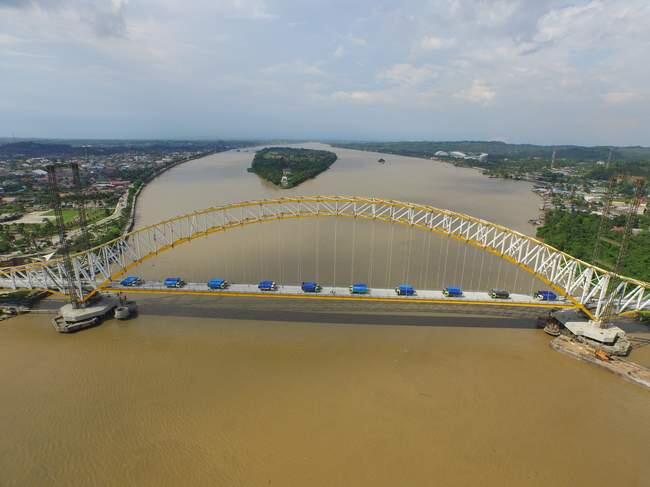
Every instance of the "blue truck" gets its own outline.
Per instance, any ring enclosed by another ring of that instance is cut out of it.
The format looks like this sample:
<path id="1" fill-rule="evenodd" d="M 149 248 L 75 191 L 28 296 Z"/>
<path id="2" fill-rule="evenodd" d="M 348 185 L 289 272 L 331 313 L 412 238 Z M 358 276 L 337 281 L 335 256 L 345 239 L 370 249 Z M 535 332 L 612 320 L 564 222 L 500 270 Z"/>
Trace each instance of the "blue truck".
<path id="1" fill-rule="evenodd" d="M 370 290 L 366 283 L 353 283 L 349 288 L 351 294 L 369 294 Z"/>
<path id="2" fill-rule="evenodd" d="M 128 276 L 119 283 L 123 286 L 132 287 L 142 285 L 144 282 L 144 280 L 137 276 Z"/>
<path id="3" fill-rule="evenodd" d="M 184 287 L 186 283 L 179 277 L 169 277 L 164 279 L 164 286 L 168 288 L 180 288 Z"/>
<path id="4" fill-rule="evenodd" d="M 303 292 L 308 293 L 319 293 L 322 289 L 322 288 L 318 283 L 309 281 L 307 282 L 302 282 L 301 288 Z"/>
<path id="5" fill-rule="evenodd" d="M 218 289 L 225 289 L 230 285 L 227 281 L 223 279 L 219 279 L 215 278 L 208 281 L 207 284 L 208 288 L 213 290 Z"/>
<path id="6" fill-rule="evenodd" d="M 557 294 L 551 291 L 543 290 L 539 290 L 534 294 L 534 298 L 535 298 L 542 301 L 556 301 L 557 299 Z"/>
<path id="7" fill-rule="evenodd" d="M 463 292 L 461 288 L 453 286 L 450 286 L 445 288 L 442 292 L 445 297 L 461 297 L 463 296 Z"/>
<path id="8" fill-rule="evenodd" d="M 406 284 L 399 284 L 395 289 L 396 294 L 399 296 L 414 296 L 416 293 L 415 289 L 410 285 Z"/>
<path id="9" fill-rule="evenodd" d="M 262 280 L 258 285 L 258 289 L 262 291 L 273 291 L 277 290 L 277 285 L 274 281 L 270 280 Z"/>

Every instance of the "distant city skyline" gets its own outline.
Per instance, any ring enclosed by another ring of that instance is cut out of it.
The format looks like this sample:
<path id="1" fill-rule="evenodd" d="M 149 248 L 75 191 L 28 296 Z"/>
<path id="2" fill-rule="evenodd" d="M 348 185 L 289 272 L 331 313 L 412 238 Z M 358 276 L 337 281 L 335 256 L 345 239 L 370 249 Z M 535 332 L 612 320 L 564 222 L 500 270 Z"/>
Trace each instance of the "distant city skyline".
<path id="1" fill-rule="evenodd" d="M 254 138 L 398 140 L 500 140 L 512 143 L 598 145 L 650 145 L 650 66 L 644 62 L 650 43 L 650 3 L 645 0 L 606 2 L 602 0 L 431 0 L 396 1 L 200 0 L 185 2 L 177 0 L 0 0 L 0 137 L 38 138 Z"/>

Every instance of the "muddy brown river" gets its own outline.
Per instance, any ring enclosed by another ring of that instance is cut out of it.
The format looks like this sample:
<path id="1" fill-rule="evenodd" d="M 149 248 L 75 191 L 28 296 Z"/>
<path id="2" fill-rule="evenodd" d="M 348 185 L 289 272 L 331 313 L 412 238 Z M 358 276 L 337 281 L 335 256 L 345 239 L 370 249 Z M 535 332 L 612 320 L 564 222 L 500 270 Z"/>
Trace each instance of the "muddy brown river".
<path id="1" fill-rule="evenodd" d="M 126 322 L 111 321 L 74 335 L 59 335 L 51 328 L 48 315 L 27 315 L 0 323 L 0 486 L 208 486 L 429 486 L 552 486 L 648 485 L 650 474 L 647 450 L 650 439 L 650 393 L 597 368 L 551 351 L 547 336 L 528 317 L 463 310 L 463 314 L 424 308 L 392 308 L 388 305 L 320 305 L 300 301 L 152 296 L 141 299 L 141 316 Z M 175 274 L 196 281 L 218 276 L 242 283 L 267 278 L 290 284 L 313 278 L 327 284 L 345 285 L 354 280 L 381 287 L 407 281 L 419 287 L 439 288 L 453 283 L 477 290 L 499 285 L 527 293 L 541 284 L 493 258 L 441 238 L 379 223 L 317 219 L 250 226 L 187 244 L 153 259 L 134 271 L 149 280 Z M 426 160 L 384 155 L 387 164 L 377 164 L 378 154 L 336 149 L 339 159 L 330 170 L 292 190 L 278 190 L 247 171 L 253 152 L 227 152 L 184 164 L 162 175 L 142 192 L 138 205 L 136 227 L 194 210 L 230 202 L 287 195 L 340 194 L 371 196 L 423 203 L 472 214 L 532 234 L 527 220 L 536 216 L 539 202 L 526 183 L 489 179 L 475 171 Z M 647 358 L 650 347 L 633 352 Z"/>

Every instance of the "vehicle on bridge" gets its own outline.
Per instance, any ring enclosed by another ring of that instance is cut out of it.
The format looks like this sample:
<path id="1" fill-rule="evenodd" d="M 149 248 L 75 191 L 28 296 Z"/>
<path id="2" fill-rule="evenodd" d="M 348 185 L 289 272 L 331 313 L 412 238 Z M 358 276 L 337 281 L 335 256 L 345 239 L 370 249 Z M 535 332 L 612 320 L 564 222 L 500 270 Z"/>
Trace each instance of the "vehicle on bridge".
<path id="1" fill-rule="evenodd" d="M 445 288 L 442 292 L 445 297 L 463 297 L 463 292 L 461 288 L 459 287 L 450 286 Z"/>
<path id="2" fill-rule="evenodd" d="M 208 289 L 225 289 L 229 287 L 229 282 L 223 279 L 212 279 L 207 282 Z"/>
<path id="3" fill-rule="evenodd" d="M 510 293 L 506 290 L 504 289 L 494 288 L 489 291 L 489 293 L 490 297 L 494 299 L 509 299 L 510 297 Z"/>
<path id="4" fill-rule="evenodd" d="M 396 294 L 400 296 L 412 296 L 416 295 L 416 292 L 413 286 L 406 284 L 399 284 L 395 289 Z"/>
<path id="5" fill-rule="evenodd" d="M 279 288 L 278 287 L 275 281 L 269 280 L 263 280 L 258 284 L 258 288 L 262 291 L 275 291 Z"/>
<path id="6" fill-rule="evenodd" d="M 29 263 L 0 268 L 0 288 L 17 289 L 40 289 L 70 296 L 73 302 L 84 303 L 103 290 L 114 288 L 116 271 L 121 275 L 136 265 L 174 247 L 176 243 L 185 243 L 213 234 L 248 225 L 282 219 L 289 215 L 296 218 L 345 217 L 406 225 L 427 232 L 454 238 L 495 254 L 526 271 L 548 285 L 554 291 L 529 296 L 539 305 L 567 307 L 573 305 L 597 323 L 614 315 L 650 310 L 650 283 L 612 273 L 571 256 L 538 240 L 501 226 L 463 214 L 426 205 L 367 197 L 311 195 L 233 203 L 190 213 L 132 231 L 102 245 L 70 255 L 69 259 L 64 256 L 51 258 Z M 379 298 L 392 293 L 391 289 L 357 293 Z M 192 292 L 207 291 L 206 284 L 188 284 Z M 502 300 L 501 305 L 522 301 L 523 296 L 512 294 L 510 300 Z M 161 282 L 146 287 L 148 292 L 166 288 Z M 298 287 L 288 286 L 287 292 L 305 295 Z M 471 292 L 466 303 L 480 295 Z M 432 291 L 421 290 L 418 294 L 424 297 Z M 480 293 L 481 302 L 488 298 L 486 293 Z M 242 292 L 251 290 L 248 285 L 242 285 Z M 336 288 L 328 289 L 330 295 L 336 295 Z M 171 287 L 183 286 L 178 279 Z"/>
<path id="7" fill-rule="evenodd" d="M 540 300 L 543 301 L 556 301 L 558 297 L 554 292 L 545 290 L 538 290 L 534 295 L 535 298 Z"/>
<path id="8" fill-rule="evenodd" d="M 144 280 L 141 278 L 137 276 L 128 276 L 120 282 L 120 285 L 128 287 L 139 286 L 143 284 L 144 284 Z"/>
<path id="9" fill-rule="evenodd" d="M 370 290 L 366 283 L 353 283 L 349 288 L 351 294 L 369 294 Z"/>
<path id="10" fill-rule="evenodd" d="M 309 282 L 302 282 L 302 283 L 301 287 L 303 292 L 308 293 L 318 293 L 322 290 L 322 286 L 315 282 L 311 282 L 307 281 Z"/>
<path id="11" fill-rule="evenodd" d="M 169 277 L 164 279 L 164 286 L 168 288 L 180 288 L 184 287 L 186 283 L 179 277 Z"/>

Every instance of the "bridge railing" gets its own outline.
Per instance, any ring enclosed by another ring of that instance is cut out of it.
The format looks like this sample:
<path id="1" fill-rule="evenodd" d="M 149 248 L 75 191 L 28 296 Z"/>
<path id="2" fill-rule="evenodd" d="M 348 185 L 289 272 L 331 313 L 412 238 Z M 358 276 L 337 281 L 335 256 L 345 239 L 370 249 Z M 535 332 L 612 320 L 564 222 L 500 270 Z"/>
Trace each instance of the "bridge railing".
<path id="1" fill-rule="evenodd" d="M 650 308 L 650 283 L 616 275 L 566 254 L 536 239 L 505 227 L 468 215 L 424 205 L 391 200 L 349 196 L 306 196 L 242 202 L 215 207 L 187 214 L 136 230 L 102 245 L 72 256 L 74 281 L 80 292 L 87 298 L 143 262 L 165 251 L 200 237 L 246 225 L 282 219 L 320 217 L 338 217 L 361 218 L 409 226 L 432 232 L 458 240 L 496 255 L 534 275 L 594 318 L 600 318 L 610 303 L 617 313 Z M 0 269 L 0 286 L 14 288 L 44 288 L 64 292 L 65 269 L 60 258 L 48 261 Z"/>

